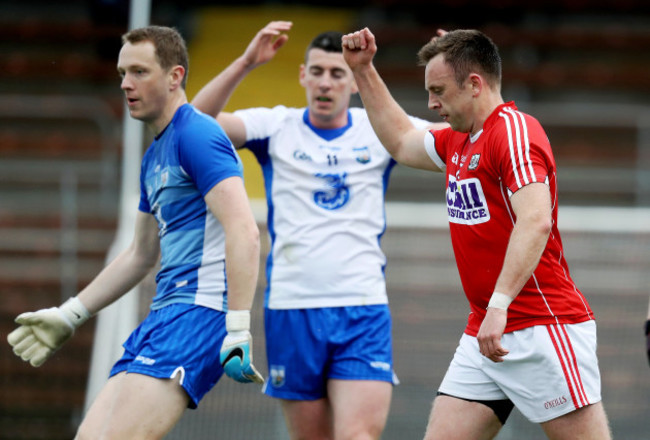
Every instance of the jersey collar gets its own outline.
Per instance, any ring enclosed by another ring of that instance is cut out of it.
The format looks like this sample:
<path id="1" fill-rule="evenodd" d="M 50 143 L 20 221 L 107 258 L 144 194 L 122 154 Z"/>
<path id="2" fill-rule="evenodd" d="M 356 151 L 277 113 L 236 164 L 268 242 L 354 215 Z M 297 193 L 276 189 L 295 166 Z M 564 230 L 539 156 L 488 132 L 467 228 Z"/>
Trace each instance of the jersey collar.
<path id="1" fill-rule="evenodd" d="M 323 129 L 315 127 L 310 123 L 308 109 L 305 109 L 303 116 L 303 122 L 316 134 L 325 140 L 330 141 L 344 134 L 352 125 L 352 117 L 349 109 L 347 113 L 348 119 L 348 123 L 344 126 L 339 128 L 329 129 Z"/>

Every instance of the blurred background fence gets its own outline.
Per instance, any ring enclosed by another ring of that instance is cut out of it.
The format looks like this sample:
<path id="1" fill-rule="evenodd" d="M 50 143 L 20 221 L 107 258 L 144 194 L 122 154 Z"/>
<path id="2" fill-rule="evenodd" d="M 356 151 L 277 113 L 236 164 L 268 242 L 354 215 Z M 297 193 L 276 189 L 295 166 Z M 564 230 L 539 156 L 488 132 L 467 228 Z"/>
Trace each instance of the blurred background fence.
<path id="1" fill-rule="evenodd" d="M 415 52 L 439 29 L 478 27 L 492 37 L 501 49 L 504 65 L 504 97 L 538 118 L 547 130 L 559 166 L 560 226 L 572 275 L 588 298 L 597 316 L 604 400 L 616 439 L 650 439 L 650 371 L 644 356 L 642 332 L 650 291 L 650 57 L 650 3 L 641 0 L 549 1 L 469 0 L 413 1 L 340 2 L 242 1 L 233 6 L 224 1 L 160 1 L 152 3 L 152 23 L 177 26 L 189 41 L 190 57 L 189 98 L 208 80 L 242 52 L 256 31 L 273 18 L 294 20 L 290 41 L 272 63 L 253 72 L 232 98 L 228 109 L 279 104 L 304 106 L 304 95 L 296 80 L 306 45 L 317 32 L 329 29 L 351 31 L 367 25 L 377 35 L 379 50 L 375 63 L 398 101 L 412 114 L 428 118 L 422 68 L 415 66 Z M 120 0 L 0 1 L 0 232 L 0 336 L 4 342 L 17 313 L 52 306 L 84 286 L 102 268 L 117 228 L 120 180 L 122 99 L 115 67 L 120 35 L 126 30 L 128 2 Z M 467 308 L 452 255 L 444 217 L 442 176 L 396 166 L 387 195 L 389 227 L 382 242 L 388 258 L 387 278 L 394 323 L 396 367 L 399 378 L 384 439 L 418 439 L 423 435 L 430 404 L 463 329 Z M 90 321 L 45 366 L 35 369 L 16 358 L 6 342 L 0 350 L 0 439 L 70 439 L 83 413 L 95 319 Z M 287 439 L 278 405 L 255 388 L 222 380 L 196 411 L 189 411 L 169 439 Z M 515 412 L 498 439 L 539 439 L 542 431 Z M 261 278 L 254 314 L 257 365 L 266 373 L 263 345 Z M 244 152 L 248 193 L 255 199 L 263 196 L 258 165 Z M 153 286 L 151 277 L 140 288 L 141 317 L 145 315 Z M 264 213 L 253 200 L 263 230 Z"/>

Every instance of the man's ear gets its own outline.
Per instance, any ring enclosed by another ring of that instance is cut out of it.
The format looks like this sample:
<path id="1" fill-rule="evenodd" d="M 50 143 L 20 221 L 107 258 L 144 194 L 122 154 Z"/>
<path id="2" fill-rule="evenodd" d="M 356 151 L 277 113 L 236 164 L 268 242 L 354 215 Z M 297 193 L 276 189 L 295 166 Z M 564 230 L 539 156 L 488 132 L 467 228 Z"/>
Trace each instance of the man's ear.
<path id="1" fill-rule="evenodd" d="M 478 74 L 474 73 L 470 73 L 469 78 L 469 83 L 472 90 L 472 96 L 477 97 L 481 92 L 484 86 L 486 85 L 484 81 L 483 77 Z"/>
<path id="2" fill-rule="evenodd" d="M 180 87 L 185 76 L 185 68 L 180 65 L 176 65 L 170 69 L 169 78 L 170 90 L 174 90 Z"/>

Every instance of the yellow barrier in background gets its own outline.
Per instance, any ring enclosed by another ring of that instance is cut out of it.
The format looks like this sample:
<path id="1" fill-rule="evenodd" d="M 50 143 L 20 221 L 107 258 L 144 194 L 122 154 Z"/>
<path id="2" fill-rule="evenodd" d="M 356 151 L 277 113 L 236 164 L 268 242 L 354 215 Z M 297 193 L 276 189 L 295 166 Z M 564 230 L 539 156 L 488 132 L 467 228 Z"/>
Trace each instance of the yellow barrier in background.
<path id="1" fill-rule="evenodd" d="M 328 30 L 350 31 L 353 16 L 348 10 L 307 7 L 233 7 L 229 8 L 209 8 L 199 11 L 194 34 L 189 43 L 190 65 L 187 90 L 189 100 L 211 79 L 243 53 L 253 36 L 267 23 L 274 20 L 284 20 L 293 22 L 289 40 L 272 61 L 252 71 L 236 90 L 225 109 L 229 111 L 252 107 L 270 107 L 281 104 L 291 107 L 304 107 L 306 103 L 304 89 L 298 84 L 299 66 L 304 60 L 304 53 L 307 46 L 318 33 Z M 254 156 L 247 150 L 239 150 L 244 166 L 244 176 L 249 198 L 264 198 L 263 180 L 260 168 Z"/>

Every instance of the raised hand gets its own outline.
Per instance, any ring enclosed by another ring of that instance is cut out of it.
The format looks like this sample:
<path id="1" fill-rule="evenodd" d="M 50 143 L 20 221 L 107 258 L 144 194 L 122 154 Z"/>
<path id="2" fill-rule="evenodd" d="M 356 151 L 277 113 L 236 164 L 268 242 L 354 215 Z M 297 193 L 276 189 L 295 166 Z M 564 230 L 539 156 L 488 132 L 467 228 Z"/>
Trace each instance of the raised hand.
<path id="1" fill-rule="evenodd" d="M 244 53 L 243 57 L 251 69 L 270 61 L 281 47 L 288 41 L 289 36 L 284 32 L 288 32 L 292 26 L 292 22 L 286 21 L 272 21 L 259 31 L 251 41 Z"/>
<path id="2" fill-rule="evenodd" d="M 377 50 L 376 42 L 374 36 L 368 28 L 363 29 L 343 36 L 342 39 L 343 54 L 346 62 L 353 71 L 357 68 L 370 65 Z"/>

